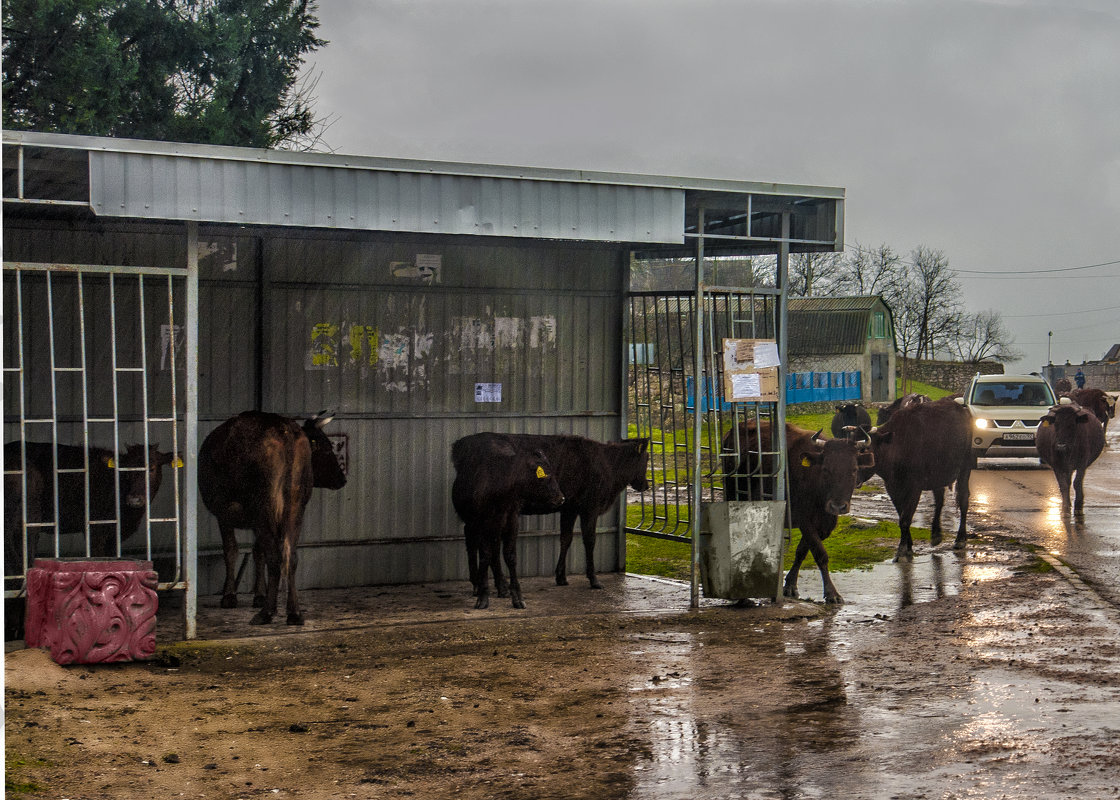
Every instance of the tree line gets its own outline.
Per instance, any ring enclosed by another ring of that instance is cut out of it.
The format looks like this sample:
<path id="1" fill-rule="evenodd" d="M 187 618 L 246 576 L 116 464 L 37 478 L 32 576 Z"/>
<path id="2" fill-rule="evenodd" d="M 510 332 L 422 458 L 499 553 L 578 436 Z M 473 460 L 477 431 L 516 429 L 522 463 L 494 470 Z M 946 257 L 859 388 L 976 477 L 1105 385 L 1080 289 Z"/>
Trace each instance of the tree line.
<path id="1" fill-rule="evenodd" d="M 968 362 L 990 360 L 1005 363 L 1022 358 L 999 312 L 991 309 L 970 313 L 963 303 L 963 290 L 943 251 L 919 244 L 905 258 L 887 244 L 864 248 L 857 243 L 848 253 L 810 253 L 790 255 L 788 273 L 790 297 L 881 296 L 892 311 L 898 352 L 908 358 L 924 359 L 947 358 Z M 714 286 L 775 286 L 776 260 L 774 256 L 754 257 L 718 257 L 706 261 L 706 282 Z M 672 259 L 632 263 L 632 288 L 652 290 L 688 289 L 694 281 L 694 262 L 689 259 Z"/>

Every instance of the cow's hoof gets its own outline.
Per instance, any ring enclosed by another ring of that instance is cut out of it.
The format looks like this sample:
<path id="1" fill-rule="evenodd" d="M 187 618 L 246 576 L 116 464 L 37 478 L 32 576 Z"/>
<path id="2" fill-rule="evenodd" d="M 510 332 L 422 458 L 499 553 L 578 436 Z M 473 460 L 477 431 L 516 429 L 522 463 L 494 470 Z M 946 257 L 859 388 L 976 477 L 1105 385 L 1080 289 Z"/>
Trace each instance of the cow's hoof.
<path id="1" fill-rule="evenodd" d="M 516 596 L 512 598 L 512 607 L 518 609 L 524 609 L 526 606 L 524 601 L 520 596 Z"/>
<path id="2" fill-rule="evenodd" d="M 500 598 L 505 598 L 509 597 L 509 591 L 507 587 L 501 587 L 496 590 L 496 596 Z"/>
<path id="3" fill-rule="evenodd" d="M 286 620 L 286 624 L 291 625 L 304 625 L 304 620 L 302 614 L 298 614 L 289 613 Z"/>
<path id="4" fill-rule="evenodd" d="M 265 609 L 262 609 L 250 619 L 250 624 L 255 625 L 262 625 L 271 623 L 272 619 L 272 614 L 267 612 Z"/>
<path id="5" fill-rule="evenodd" d="M 799 597 L 798 590 L 793 586 L 783 586 L 783 596 L 789 598 L 795 599 Z"/>
<path id="6" fill-rule="evenodd" d="M 596 578 L 591 578 L 589 584 L 591 589 L 598 590 L 604 589 L 602 585 Z"/>
<path id="7" fill-rule="evenodd" d="M 565 586 L 570 585 L 566 577 L 567 576 L 560 575 L 556 575 L 556 586 Z"/>
<path id="8" fill-rule="evenodd" d="M 236 595 L 223 595 L 223 596 L 220 602 L 220 608 L 226 609 L 238 607 L 238 601 Z"/>
<path id="9" fill-rule="evenodd" d="M 963 552 L 967 549 L 967 544 L 966 539 L 959 539 L 954 542 L 952 550 L 959 552 Z"/>
<path id="10" fill-rule="evenodd" d="M 477 599 L 475 605 L 475 609 L 487 609 L 489 605 L 489 596 L 480 594 Z"/>
<path id="11" fill-rule="evenodd" d="M 825 596 L 825 602 L 828 604 L 843 604 L 844 602 L 843 598 L 839 594 L 835 594 L 830 596 L 828 595 Z"/>
<path id="12" fill-rule="evenodd" d="M 257 608 L 263 608 L 265 605 L 265 598 L 263 595 L 254 596 L 252 603 L 252 607 Z"/>
<path id="13" fill-rule="evenodd" d="M 942 543 L 942 534 L 939 532 L 931 532 L 930 543 L 932 547 L 936 547 Z"/>
<path id="14" fill-rule="evenodd" d="M 893 560 L 894 563 L 899 563 L 900 561 L 909 563 L 913 561 L 913 555 L 912 551 L 910 552 L 898 552 Z"/>

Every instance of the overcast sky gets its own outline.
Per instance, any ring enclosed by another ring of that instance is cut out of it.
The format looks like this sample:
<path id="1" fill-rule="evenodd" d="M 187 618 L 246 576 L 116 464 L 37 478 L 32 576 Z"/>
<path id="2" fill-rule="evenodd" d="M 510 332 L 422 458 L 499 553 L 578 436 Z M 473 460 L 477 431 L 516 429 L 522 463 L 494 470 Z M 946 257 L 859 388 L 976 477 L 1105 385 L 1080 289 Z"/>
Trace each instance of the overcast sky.
<path id="1" fill-rule="evenodd" d="M 321 36 L 331 41 L 308 65 L 319 75 L 317 113 L 333 120 L 325 142 L 338 153 L 835 186 L 846 188 L 845 240 L 849 246 L 888 244 L 903 255 L 919 244 L 942 250 L 958 273 L 969 310 L 1000 310 L 1026 358 L 1013 367 L 1028 372 L 1045 364 L 1049 339 L 1054 363 L 1097 359 L 1120 338 L 1120 0 L 320 0 Z"/>

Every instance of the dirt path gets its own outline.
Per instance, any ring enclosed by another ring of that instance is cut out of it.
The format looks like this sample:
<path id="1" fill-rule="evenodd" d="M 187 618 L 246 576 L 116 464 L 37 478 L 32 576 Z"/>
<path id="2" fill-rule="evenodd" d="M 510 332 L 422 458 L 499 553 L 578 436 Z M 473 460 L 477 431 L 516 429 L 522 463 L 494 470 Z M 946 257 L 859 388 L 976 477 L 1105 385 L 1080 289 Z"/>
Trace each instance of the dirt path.
<path id="1" fill-rule="evenodd" d="M 528 611 L 474 612 L 464 584 L 363 591 L 333 630 L 324 622 L 346 593 L 306 593 L 310 631 L 253 628 L 256 638 L 228 638 L 165 647 L 162 663 L 62 668 L 35 650 L 6 655 L 6 729 L 10 779 L 37 786 L 21 796 L 49 798 L 442 798 L 1007 797 L 1120 797 L 1120 637 L 1115 613 L 1005 541 L 978 541 L 961 560 L 948 551 L 920 554 L 913 567 L 889 566 L 838 576 L 848 603 L 838 611 L 810 603 L 740 609 L 711 603 L 699 612 L 656 613 L 652 608 L 686 608 L 688 587 L 618 575 L 605 576 L 605 592 L 528 581 Z M 206 609 L 202 621 L 231 619 L 221 637 L 236 634 L 252 611 Z M 807 571 L 802 593 L 817 596 L 819 579 Z"/>

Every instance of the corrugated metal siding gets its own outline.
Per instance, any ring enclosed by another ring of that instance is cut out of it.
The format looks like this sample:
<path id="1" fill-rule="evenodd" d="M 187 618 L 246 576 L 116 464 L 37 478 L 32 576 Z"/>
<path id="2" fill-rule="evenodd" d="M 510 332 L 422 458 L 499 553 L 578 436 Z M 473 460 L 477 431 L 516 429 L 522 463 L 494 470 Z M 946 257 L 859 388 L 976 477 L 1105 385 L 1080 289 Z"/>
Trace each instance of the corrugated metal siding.
<path id="1" fill-rule="evenodd" d="M 684 190 L 673 188 L 363 169 L 276 163 L 251 160 L 188 158 L 174 155 L 91 150 L 90 155 L 91 203 L 97 215 L 358 230 L 652 243 L 679 243 L 683 240 Z"/>

